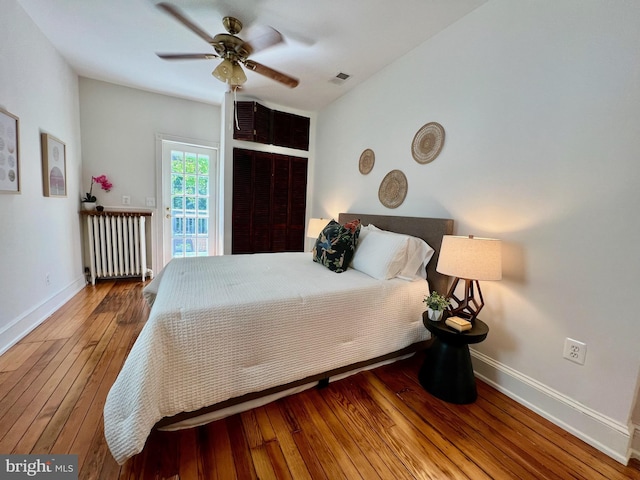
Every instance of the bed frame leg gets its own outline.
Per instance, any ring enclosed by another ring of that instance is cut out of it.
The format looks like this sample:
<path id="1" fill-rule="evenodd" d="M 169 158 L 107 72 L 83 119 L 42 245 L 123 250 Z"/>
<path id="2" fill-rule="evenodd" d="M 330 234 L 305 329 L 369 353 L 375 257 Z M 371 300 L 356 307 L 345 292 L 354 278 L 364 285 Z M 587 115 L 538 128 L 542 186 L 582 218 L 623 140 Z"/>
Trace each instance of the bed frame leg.
<path id="1" fill-rule="evenodd" d="M 329 382 L 330 378 L 328 377 L 326 378 L 320 379 L 318 383 L 317 388 L 320 389 L 326 388 L 329 384 Z"/>

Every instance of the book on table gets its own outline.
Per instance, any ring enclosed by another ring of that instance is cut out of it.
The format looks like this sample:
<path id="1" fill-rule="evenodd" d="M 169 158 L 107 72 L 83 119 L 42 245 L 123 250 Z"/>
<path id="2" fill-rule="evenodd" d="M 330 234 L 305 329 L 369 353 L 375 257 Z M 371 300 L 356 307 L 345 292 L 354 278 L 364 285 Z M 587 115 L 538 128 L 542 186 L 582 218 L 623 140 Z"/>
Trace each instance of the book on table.
<path id="1" fill-rule="evenodd" d="M 450 317 L 445 320 L 445 324 L 450 327 L 458 331 L 458 332 L 462 332 L 468 330 L 472 328 L 472 323 L 462 318 L 454 316 L 455 317 Z"/>

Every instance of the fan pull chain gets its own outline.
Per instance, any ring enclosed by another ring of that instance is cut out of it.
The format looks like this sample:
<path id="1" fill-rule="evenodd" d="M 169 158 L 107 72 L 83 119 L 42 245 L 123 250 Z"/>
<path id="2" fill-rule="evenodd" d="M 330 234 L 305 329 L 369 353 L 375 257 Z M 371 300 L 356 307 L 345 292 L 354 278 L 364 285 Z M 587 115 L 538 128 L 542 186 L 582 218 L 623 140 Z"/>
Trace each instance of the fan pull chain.
<path id="1" fill-rule="evenodd" d="M 240 129 L 238 120 L 237 109 L 237 100 L 236 98 L 237 86 L 234 86 L 233 88 L 234 100 L 234 114 L 236 127 L 236 131 Z"/>

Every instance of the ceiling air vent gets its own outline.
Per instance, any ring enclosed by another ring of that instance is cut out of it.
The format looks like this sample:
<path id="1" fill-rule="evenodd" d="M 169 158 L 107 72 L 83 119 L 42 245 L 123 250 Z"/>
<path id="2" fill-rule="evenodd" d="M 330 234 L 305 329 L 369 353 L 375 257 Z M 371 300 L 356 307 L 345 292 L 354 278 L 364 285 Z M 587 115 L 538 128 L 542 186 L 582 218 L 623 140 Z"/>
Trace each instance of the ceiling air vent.
<path id="1" fill-rule="evenodd" d="M 338 85 L 342 85 L 346 80 L 350 78 L 350 75 L 342 72 L 341 72 L 334 77 L 330 80 L 330 82 Z"/>

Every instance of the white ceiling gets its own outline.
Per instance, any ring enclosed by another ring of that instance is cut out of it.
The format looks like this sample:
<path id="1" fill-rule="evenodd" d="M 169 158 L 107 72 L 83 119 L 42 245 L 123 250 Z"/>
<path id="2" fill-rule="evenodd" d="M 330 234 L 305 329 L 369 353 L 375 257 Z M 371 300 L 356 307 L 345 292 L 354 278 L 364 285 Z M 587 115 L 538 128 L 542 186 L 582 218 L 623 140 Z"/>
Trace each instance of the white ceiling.
<path id="1" fill-rule="evenodd" d="M 269 25 L 283 34 L 287 42 L 256 53 L 251 59 L 300 79 L 300 85 L 293 90 L 253 72 L 248 72 L 243 94 L 292 108 L 313 111 L 320 109 L 384 67 L 487 1 L 480 0 L 170 0 L 195 23 L 212 35 L 223 32 L 222 17 L 229 15 L 237 17 L 246 25 L 239 36 L 247 41 L 258 34 L 260 26 Z M 156 57 L 155 52 L 208 53 L 214 51 L 206 42 L 157 7 L 153 0 L 17 0 L 45 35 L 79 75 L 123 85 L 219 105 L 227 87 L 209 74 L 220 60 L 165 61 Z M 339 85 L 331 81 L 340 72 L 351 74 L 351 78 Z"/>

